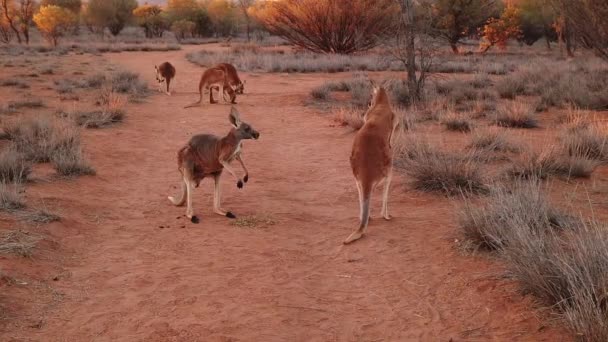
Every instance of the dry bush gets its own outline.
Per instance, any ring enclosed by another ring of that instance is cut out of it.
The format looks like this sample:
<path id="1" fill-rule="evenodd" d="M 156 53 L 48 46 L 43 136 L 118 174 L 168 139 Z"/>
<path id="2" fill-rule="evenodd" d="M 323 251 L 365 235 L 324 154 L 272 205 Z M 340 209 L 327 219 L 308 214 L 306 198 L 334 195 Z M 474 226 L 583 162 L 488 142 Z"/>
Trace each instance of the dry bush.
<path id="1" fill-rule="evenodd" d="M 566 216 L 549 204 L 548 200 L 541 190 L 541 183 L 534 179 L 530 181 L 518 181 L 511 185 L 495 186 L 490 188 L 489 196 L 481 206 L 475 206 L 465 198 L 465 203 L 459 214 L 460 230 L 468 246 L 476 249 L 497 250 L 502 251 L 517 237 L 520 229 L 527 229 L 536 234 L 541 234 L 558 227 L 565 227 L 570 220 Z"/>
<path id="2" fill-rule="evenodd" d="M 487 188 L 478 155 L 474 152 L 460 153 L 447 153 L 439 151 L 422 140 L 404 138 L 396 140 L 398 145 L 395 156 L 395 167 L 400 171 L 411 177 L 413 187 L 421 191 L 434 192 L 439 192 L 449 196 L 464 194 L 477 194 L 486 192 Z"/>
<path id="3" fill-rule="evenodd" d="M 608 341 L 608 308 L 606 304 L 606 293 L 608 293 L 608 227 L 595 221 L 581 222 L 570 224 L 573 229 L 561 234 L 537 234 L 526 225 L 511 218 L 507 226 L 516 232 L 511 239 L 510 244 L 504 253 L 510 273 L 518 280 L 524 291 L 538 298 L 545 304 L 554 308 L 560 312 L 575 335 L 584 341 Z"/>
<path id="4" fill-rule="evenodd" d="M 472 136 L 472 140 L 468 147 L 469 148 L 487 151 L 498 152 L 504 152 L 517 153 L 521 151 L 521 146 L 511 141 L 505 132 L 494 129 L 486 129 L 488 130 L 476 131 Z"/>
<path id="5" fill-rule="evenodd" d="M 80 134 L 78 128 L 74 125 L 59 119 L 43 116 L 33 116 L 20 119 L 3 128 L 8 135 L 16 150 L 24 154 L 26 159 L 36 162 L 52 162 L 55 168 L 59 174 L 68 176 L 79 175 L 90 175 L 96 173 L 83 158 L 81 149 Z"/>
<path id="6" fill-rule="evenodd" d="M 42 100 L 33 98 L 34 99 L 29 99 L 16 101 L 12 101 L 8 103 L 8 108 L 11 110 L 17 110 L 25 108 L 39 108 L 44 107 L 44 102 L 43 104 Z"/>
<path id="7" fill-rule="evenodd" d="M 380 42 L 381 38 L 394 31 L 400 11 L 397 4 L 389 0 L 383 0 L 371 2 L 360 0 L 344 0 L 339 2 L 326 0 L 287 0 L 278 2 L 267 2 L 256 11 L 252 12 L 259 22 L 263 24 L 267 30 L 287 40 L 297 46 L 315 52 L 348 54 L 368 50 L 374 47 Z"/>
<path id="8" fill-rule="evenodd" d="M 576 129 L 568 130 L 562 138 L 562 144 L 568 155 L 578 157 L 604 162 L 608 161 L 608 136 L 601 128 L 594 126 L 581 126 Z"/>
<path id="9" fill-rule="evenodd" d="M 536 117 L 534 108 L 530 105 L 525 103 L 512 101 L 502 105 L 497 108 L 494 119 L 495 124 L 502 127 L 517 128 L 539 128 L 539 123 Z"/>
<path id="10" fill-rule="evenodd" d="M 123 71 L 124 72 L 119 72 L 113 75 L 110 81 L 111 85 L 111 91 L 117 93 L 128 94 L 131 100 L 138 100 L 150 94 L 148 87 L 146 83 L 140 79 L 138 74 L 133 72 Z"/>
<path id="11" fill-rule="evenodd" d="M 25 181 L 31 172 L 31 162 L 28 161 L 22 153 L 11 147 L 10 147 L 3 150 L 0 154 L 0 182 L 4 183 Z"/>
<path id="12" fill-rule="evenodd" d="M 24 257 L 30 257 L 32 254 L 38 239 L 33 237 L 29 234 L 21 231 L 11 231 L 0 237 L 0 253 L 5 254 L 13 254 L 18 255 Z"/>
<path id="13" fill-rule="evenodd" d="M 0 210 L 11 211 L 22 209 L 26 206 L 22 201 L 20 194 L 20 183 L 15 182 L 13 183 L 0 183 Z"/>
<path id="14" fill-rule="evenodd" d="M 554 176 L 562 177 L 567 179 L 576 178 L 589 178 L 599 164 L 597 161 L 592 160 L 578 156 L 569 156 L 560 154 L 553 150 L 548 150 L 540 153 L 531 153 L 523 155 L 520 159 L 516 161 L 512 167 L 507 171 L 508 175 L 514 178 L 533 179 L 545 179 Z"/>
<path id="15" fill-rule="evenodd" d="M 101 128 L 106 127 L 124 120 L 125 114 L 124 108 L 126 101 L 125 97 L 110 91 L 104 101 L 108 101 L 101 110 L 89 111 L 79 111 L 69 114 L 78 125 L 87 128 Z"/>
<path id="16" fill-rule="evenodd" d="M 257 53 L 242 52 L 238 53 L 231 53 L 211 51 L 201 51 L 187 54 L 187 59 L 193 63 L 205 67 L 211 67 L 224 62 L 234 64 L 239 71 L 257 71 L 279 73 L 287 72 L 292 73 L 301 73 L 324 72 L 332 73 L 350 71 L 368 71 L 403 70 L 402 66 L 382 55 L 372 53 L 361 55 L 320 54 L 310 53 L 295 53 L 279 51 L 264 51 Z"/>
<path id="17" fill-rule="evenodd" d="M 313 98 L 317 100 L 328 100 L 330 97 L 331 88 L 326 84 L 323 84 L 323 85 L 313 88 L 310 93 Z"/>
<path id="18" fill-rule="evenodd" d="M 63 148 L 56 151 L 52 156 L 51 161 L 58 174 L 69 177 L 84 175 L 96 175 L 95 171 L 84 158 L 80 147 L 73 146 L 71 147 Z"/>
<path id="19" fill-rule="evenodd" d="M 531 95 L 540 96 L 539 109 L 545 109 L 552 106 L 563 108 L 569 106 L 574 106 L 585 109 L 599 110 L 608 109 L 608 70 L 604 65 L 592 62 L 577 62 L 585 64 L 575 64 L 560 62 L 537 61 L 521 67 L 515 72 L 503 78 L 497 83 L 496 88 L 501 97 L 512 99 L 519 95 Z"/>
<path id="20" fill-rule="evenodd" d="M 26 83 L 20 80 L 14 79 L 7 79 L 9 80 L 4 80 L 0 81 L 0 86 L 9 87 L 15 87 L 21 89 L 27 89 L 31 87 Z"/>
<path id="21" fill-rule="evenodd" d="M 354 130 L 358 130 L 362 127 L 364 123 L 363 118 L 363 114 L 360 109 L 349 107 L 351 108 L 344 107 L 334 109 L 334 121 L 335 121 L 342 126 L 348 126 Z"/>
<path id="22" fill-rule="evenodd" d="M 60 94 L 71 93 L 76 89 L 96 89 L 101 88 L 106 81 L 106 77 L 102 74 L 95 74 L 85 78 L 81 80 L 76 80 L 69 78 L 65 79 L 54 80 L 55 88 Z"/>
<path id="23" fill-rule="evenodd" d="M 447 130 L 451 131 L 467 133 L 473 129 L 473 124 L 471 120 L 467 117 L 463 115 L 452 112 L 442 117 L 441 122 Z"/>

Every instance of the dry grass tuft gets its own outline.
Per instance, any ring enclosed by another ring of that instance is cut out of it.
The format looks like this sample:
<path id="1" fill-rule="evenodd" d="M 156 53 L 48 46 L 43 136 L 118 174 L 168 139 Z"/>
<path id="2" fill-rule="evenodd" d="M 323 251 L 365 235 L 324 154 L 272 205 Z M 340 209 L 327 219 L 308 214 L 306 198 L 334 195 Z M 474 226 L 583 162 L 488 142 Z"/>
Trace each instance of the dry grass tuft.
<path id="1" fill-rule="evenodd" d="M 33 237 L 29 234 L 25 232 L 19 231 L 11 231 L 0 237 L 0 253 L 7 254 L 11 254 L 18 255 L 24 257 L 31 257 L 36 244 L 38 239 Z"/>
<path id="2" fill-rule="evenodd" d="M 9 147 L 0 153 L 0 182 L 4 183 L 25 181 L 31 172 L 31 162 L 28 161 L 22 153 L 11 147 Z"/>
<path id="3" fill-rule="evenodd" d="M 539 123 L 536 117 L 534 108 L 528 104 L 520 102 L 510 102 L 498 107 L 495 115 L 494 122 L 499 126 L 513 128 L 539 128 Z"/>
<path id="4" fill-rule="evenodd" d="M 529 181 L 520 181 L 508 186 L 494 186 L 490 188 L 489 196 L 482 206 L 476 207 L 468 200 L 464 198 L 465 204 L 459 214 L 460 228 L 467 245 L 475 249 L 498 250 L 504 250 L 517 236 L 518 230 L 524 227 L 533 231 L 538 234 L 557 227 L 563 227 L 567 225 L 568 221 L 567 217 L 555 208 L 551 206 L 542 192 L 540 183 L 536 178 Z"/>
<path id="5" fill-rule="evenodd" d="M 20 194 L 20 183 L 16 182 L 11 184 L 5 183 L 0 183 L 0 210 L 11 211 L 22 209 L 26 206 L 22 201 Z"/>
<path id="6" fill-rule="evenodd" d="M 364 123 L 363 118 L 363 114 L 360 110 L 356 108 L 341 107 L 334 109 L 334 119 L 339 125 L 344 126 L 350 127 L 354 130 L 358 130 L 362 127 Z"/>
<path id="7" fill-rule="evenodd" d="M 568 155 L 604 162 L 608 161 L 608 136 L 603 130 L 596 126 L 587 126 L 579 126 L 575 129 L 568 130 L 562 139 L 562 144 Z"/>
<path id="8" fill-rule="evenodd" d="M 518 153 L 523 148 L 510 140 L 505 132 L 495 129 L 485 129 L 487 130 L 477 131 L 472 135 L 472 140 L 467 148 L 496 152 Z"/>
<path id="9" fill-rule="evenodd" d="M 479 161 L 480 157 L 474 152 L 468 152 L 463 154 L 445 153 L 437 150 L 424 141 L 402 138 L 397 141 L 395 165 L 398 170 L 411 177 L 413 187 L 421 191 L 434 192 L 439 192 L 449 196 L 464 194 L 478 194 L 487 192 L 487 188 Z"/>
<path id="10" fill-rule="evenodd" d="M 473 125 L 472 121 L 468 118 L 462 115 L 455 113 L 451 113 L 442 117 L 442 123 L 447 130 L 451 131 L 467 133 L 473 129 Z"/>

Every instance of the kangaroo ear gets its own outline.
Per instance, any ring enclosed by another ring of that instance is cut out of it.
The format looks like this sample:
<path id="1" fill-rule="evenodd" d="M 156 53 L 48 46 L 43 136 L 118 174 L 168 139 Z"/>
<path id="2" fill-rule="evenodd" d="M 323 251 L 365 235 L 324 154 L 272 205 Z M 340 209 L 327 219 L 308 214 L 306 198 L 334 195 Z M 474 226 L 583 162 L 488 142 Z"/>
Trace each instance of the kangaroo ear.
<path id="1" fill-rule="evenodd" d="M 236 128 L 238 128 L 240 125 L 241 124 L 240 115 L 236 107 L 232 106 L 231 109 L 230 116 L 229 114 L 229 119 L 232 125 Z"/>

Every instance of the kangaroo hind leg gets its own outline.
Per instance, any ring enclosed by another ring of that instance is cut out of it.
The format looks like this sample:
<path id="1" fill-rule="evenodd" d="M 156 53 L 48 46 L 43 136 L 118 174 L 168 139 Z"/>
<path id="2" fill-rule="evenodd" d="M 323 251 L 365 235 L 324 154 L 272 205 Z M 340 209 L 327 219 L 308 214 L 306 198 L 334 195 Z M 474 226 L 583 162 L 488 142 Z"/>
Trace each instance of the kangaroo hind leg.
<path id="1" fill-rule="evenodd" d="M 344 244 L 348 244 L 353 242 L 361 238 L 364 234 L 367 228 L 369 222 L 370 210 L 370 204 L 371 192 L 372 188 L 368 184 L 364 184 L 357 180 L 357 186 L 359 195 L 360 207 L 360 224 L 358 228 L 344 241 Z"/>

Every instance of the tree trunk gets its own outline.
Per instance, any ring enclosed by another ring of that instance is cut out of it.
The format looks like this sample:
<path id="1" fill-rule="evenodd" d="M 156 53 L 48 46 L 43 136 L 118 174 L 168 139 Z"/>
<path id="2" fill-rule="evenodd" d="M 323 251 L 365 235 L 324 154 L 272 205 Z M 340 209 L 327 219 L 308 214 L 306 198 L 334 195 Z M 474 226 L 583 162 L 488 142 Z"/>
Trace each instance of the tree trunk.
<path id="1" fill-rule="evenodd" d="M 458 44 L 454 42 L 450 42 L 450 46 L 454 54 L 459 54 L 459 49 L 457 45 Z"/>
<path id="2" fill-rule="evenodd" d="M 407 74 L 408 85 L 408 89 L 410 93 L 411 102 L 414 103 L 420 101 L 420 91 L 418 85 L 416 73 L 415 37 L 414 14 L 414 7 L 413 0 L 404 0 L 401 7 L 403 19 L 405 27 L 406 43 Z"/>
<path id="3" fill-rule="evenodd" d="M 19 31 L 15 25 L 13 21 L 13 18 L 10 17 L 9 12 L 8 4 L 8 0 L 2 0 L 2 6 L 5 18 L 11 29 L 15 34 L 20 45 L 22 42 L 21 36 Z"/>
<path id="4" fill-rule="evenodd" d="M 573 51 L 572 40 L 572 35 L 570 27 L 570 24 L 567 18 L 565 19 L 564 38 L 565 40 L 566 50 L 568 57 L 574 57 Z"/>

